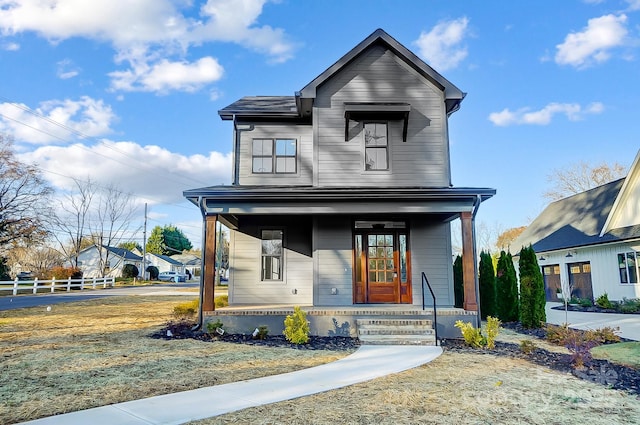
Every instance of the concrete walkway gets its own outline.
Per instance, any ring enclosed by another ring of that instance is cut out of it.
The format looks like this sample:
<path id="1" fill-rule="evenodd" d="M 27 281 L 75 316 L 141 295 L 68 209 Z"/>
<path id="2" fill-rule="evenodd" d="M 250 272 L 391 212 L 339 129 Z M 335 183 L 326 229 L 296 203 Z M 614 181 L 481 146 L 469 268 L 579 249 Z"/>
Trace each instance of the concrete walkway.
<path id="1" fill-rule="evenodd" d="M 54 425 L 135 425 L 178 424 L 220 415 L 247 408 L 301 397 L 339 388 L 407 370 L 430 362 L 443 353 L 441 347 L 425 346 L 382 346 L 366 345 L 359 348 L 354 354 L 334 362 L 316 367 L 295 372 L 160 396 L 111 405 L 31 421 L 24 424 Z"/>
<path id="2" fill-rule="evenodd" d="M 620 328 L 619 336 L 640 342 L 640 315 L 636 314 L 618 314 L 606 313 L 584 312 L 568 311 L 565 317 L 565 310 L 557 310 L 550 308 L 556 306 L 564 306 L 560 303 L 548 302 L 546 306 L 546 312 L 547 322 L 560 325 L 568 322 L 570 327 L 583 330 L 600 328 L 605 326 L 616 327 Z"/>

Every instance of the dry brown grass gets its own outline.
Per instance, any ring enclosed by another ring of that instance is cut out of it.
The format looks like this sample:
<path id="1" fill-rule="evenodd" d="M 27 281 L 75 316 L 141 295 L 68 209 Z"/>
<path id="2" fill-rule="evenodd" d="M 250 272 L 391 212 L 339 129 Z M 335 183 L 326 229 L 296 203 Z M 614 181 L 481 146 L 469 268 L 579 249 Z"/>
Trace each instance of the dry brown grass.
<path id="1" fill-rule="evenodd" d="M 578 424 L 585 425 L 638 424 L 640 420 L 640 402 L 634 397 L 534 365 L 524 360 L 500 357 L 489 354 L 473 354 L 447 352 L 430 364 L 395 375 L 308 397 L 245 410 L 191 423 L 195 425 L 232 424 L 503 424 Z"/>
<path id="2" fill-rule="evenodd" d="M 135 399 L 292 371 L 332 361 L 344 356 L 344 353 L 302 351 L 190 340 L 152 340 L 147 336 L 172 318 L 173 307 L 181 301 L 173 297 L 157 297 L 117 297 L 74 303 L 53 305 L 51 312 L 41 307 L 0 312 L 0 423 L 6 424 Z"/>

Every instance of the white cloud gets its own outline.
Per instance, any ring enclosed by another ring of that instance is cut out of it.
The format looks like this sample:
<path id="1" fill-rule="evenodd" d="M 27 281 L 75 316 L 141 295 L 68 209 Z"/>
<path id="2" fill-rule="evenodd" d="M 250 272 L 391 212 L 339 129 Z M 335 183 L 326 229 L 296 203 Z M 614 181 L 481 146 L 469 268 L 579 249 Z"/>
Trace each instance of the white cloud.
<path id="1" fill-rule="evenodd" d="M 142 146 L 132 142 L 119 142 L 105 141 L 93 146 L 81 144 L 41 147 L 32 152 L 24 153 L 19 156 L 21 160 L 36 163 L 40 169 L 45 170 L 43 175 L 57 190 L 71 190 L 75 187 L 72 178 L 86 181 L 88 177 L 97 184 L 105 186 L 112 184 L 134 194 L 139 201 L 154 204 L 165 204 L 185 201 L 182 195 L 183 190 L 215 184 L 228 184 L 231 167 L 231 153 L 211 152 L 207 155 L 182 155 L 154 145 Z"/>
<path id="2" fill-rule="evenodd" d="M 17 51 L 20 49 L 20 45 L 18 43 L 12 42 L 6 42 L 8 43 L 3 43 L 1 47 L 3 50 L 10 51 Z"/>
<path id="3" fill-rule="evenodd" d="M 628 32 L 626 26 L 627 16 L 623 14 L 619 15 L 608 14 L 597 18 L 590 19 L 586 27 L 580 32 L 576 32 L 568 34 L 563 43 L 556 46 L 557 50 L 555 57 L 556 64 L 565 65 L 570 65 L 575 67 L 582 68 L 589 66 L 595 63 L 600 63 L 609 59 L 614 48 L 624 45 L 626 37 Z"/>
<path id="4" fill-rule="evenodd" d="M 57 63 L 58 68 L 57 69 L 57 74 L 58 78 L 63 79 L 68 79 L 76 77 L 80 73 L 80 69 L 78 67 L 74 66 L 73 62 L 69 59 L 65 59 Z"/>
<path id="5" fill-rule="evenodd" d="M 222 73 L 222 67 L 211 56 L 185 63 L 185 59 L 190 47 L 212 42 L 226 42 L 235 43 L 265 55 L 273 62 L 282 62 L 292 57 L 295 45 L 289 41 L 283 29 L 256 24 L 267 0 L 214 0 L 200 1 L 199 16 L 193 17 L 194 6 L 192 1 L 150 0 L 123 1 L 103 0 L 23 0 L 19 2 L 0 0 L 0 35 L 15 35 L 33 31 L 54 44 L 73 37 L 81 37 L 110 43 L 116 51 L 116 62 L 128 62 L 129 70 L 117 70 L 110 75 L 114 78 L 112 86 L 121 90 L 148 91 L 155 87 L 160 91 L 175 90 L 194 91 L 218 79 Z M 184 73 L 187 67 L 200 73 L 195 82 L 190 72 Z M 165 72 L 170 70 L 178 74 L 168 77 Z"/>
<path id="6" fill-rule="evenodd" d="M 524 125 L 549 125 L 556 114 L 563 114 L 571 121 L 577 121 L 583 119 L 586 114 L 601 114 L 604 110 L 604 105 L 599 102 L 595 102 L 584 107 L 575 103 L 551 103 L 537 111 L 531 111 L 530 108 L 522 108 L 515 111 L 511 111 L 506 108 L 499 112 L 490 113 L 488 119 L 497 126 Z"/>
<path id="7" fill-rule="evenodd" d="M 440 22 L 429 33 L 421 32 L 419 38 L 413 43 L 418 46 L 420 55 L 435 69 L 439 71 L 444 71 L 456 67 L 467 56 L 468 52 L 466 46 L 461 45 L 467 35 L 467 29 L 469 21 L 467 17 L 463 17 L 455 20 Z"/>
<path id="8" fill-rule="evenodd" d="M 223 69 L 216 59 L 209 57 L 204 57 L 193 63 L 183 61 L 173 62 L 163 59 L 151 65 L 144 62 L 134 64 L 133 69 L 113 72 L 109 74 L 112 78 L 112 86 L 113 90 L 156 92 L 162 94 L 174 90 L 193 92 L 208 84 L 219 80 L 223 74 Z"/>
<path id="9" fill-rule="evenodd" d="M 627 10 L 631 11 L 635 11 L 640 10 L 640 0 L 626 0 L 626 1 L 628 4 L 629 5 Z"/>
<path id="10" fill-rule="evenodd" d="M 43 102 L 34 110 L 23 104 L 13 103 L 0 103 L 0 132 L 12 134 L 17 142 L 33 144 L 64 143 L 80 138 L 102 136 L 112 132 L 111 125 L 117 118 L 111 107 L 102 101 L 83 96 L 78 100 L 51 100 Z"/>

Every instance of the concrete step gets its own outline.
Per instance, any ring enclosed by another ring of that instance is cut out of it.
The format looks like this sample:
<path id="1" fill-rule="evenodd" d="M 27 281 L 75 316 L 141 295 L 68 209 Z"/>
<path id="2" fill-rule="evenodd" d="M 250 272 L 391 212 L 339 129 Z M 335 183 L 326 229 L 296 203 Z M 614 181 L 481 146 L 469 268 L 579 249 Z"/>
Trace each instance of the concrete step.
<path id="1" fill-rule="evenodd" d="M 358 336 L 362 344 L 391 345 L 436 345 L 435 334 L 432 321 L 425 319 L 357 319 L 356 323 Z"/>

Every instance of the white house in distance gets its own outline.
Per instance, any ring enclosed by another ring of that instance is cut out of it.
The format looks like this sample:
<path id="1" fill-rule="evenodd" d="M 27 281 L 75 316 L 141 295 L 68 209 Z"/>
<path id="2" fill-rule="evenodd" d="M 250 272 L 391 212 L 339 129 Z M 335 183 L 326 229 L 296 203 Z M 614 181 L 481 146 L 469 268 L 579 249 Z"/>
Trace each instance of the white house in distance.
<path id="1" fill-rule="evenodd" d="M 562 282 L 568 282 L 573 288 L 572 295 L 593 300 L 606 292 L 610 300 L 640 298 L 640 151 L 636 157 L 626 177 L 578 194 L 553 202 L 535 219 L 512 245 L 516 249 L 531 244 L 537 255 L 544 277 L 547 301 L 559 301 L 558 293 Z"/>
<path id="2" fill-rule="evenodd" d="M 153 266 L 157 267 L 160 273 L 168 271 L 174 271 L 184 273 L 184 264 L 177 260 L 165 255 L 150 253 L 146 253 L 147 266 Z"/>
<path id="3" fill-rule="evenodd" d="M 82 271 L 84 277 L 117 277 L 121 277 L 123 267 L 127 264 L 134 264 L 141 272 L 142 262 L 142 257 L 126 249 L 114 247 L 103 246 L 100 251 L 96 246 L 90 246 L 79 253 L 78 258 L 78 266 Z"/>

